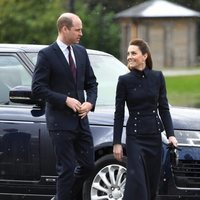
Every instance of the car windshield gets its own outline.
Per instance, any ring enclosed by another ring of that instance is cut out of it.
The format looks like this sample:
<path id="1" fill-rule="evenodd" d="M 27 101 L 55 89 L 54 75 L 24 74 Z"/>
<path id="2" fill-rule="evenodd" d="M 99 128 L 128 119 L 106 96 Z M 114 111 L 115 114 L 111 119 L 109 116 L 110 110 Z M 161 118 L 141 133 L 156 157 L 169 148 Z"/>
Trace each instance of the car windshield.
<path id="1" fill-rule="evenodd" d="M 98 86 L 98 96 L 96 104 L 98 106 L 114 106 L 115 100 L 115 95 L 116 87 L 118 79 L 119 76 L 124 74 L 128 72 L 127 67 L 121 62 L 113 56 L 112 56 L 108 54 L 97 54 L 89 53 L 89 58 L 94 71 L 97 78 Z M 37 53 L 28 53 L 27 55 L 34 65 L 36 64 L 37 57 Z"/>

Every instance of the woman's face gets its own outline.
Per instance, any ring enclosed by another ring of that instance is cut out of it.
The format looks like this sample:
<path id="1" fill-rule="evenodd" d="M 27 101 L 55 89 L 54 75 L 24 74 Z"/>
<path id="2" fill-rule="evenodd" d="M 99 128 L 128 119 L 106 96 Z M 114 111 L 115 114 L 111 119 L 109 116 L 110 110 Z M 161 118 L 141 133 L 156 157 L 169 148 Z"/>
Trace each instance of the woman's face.
<path id="1" fill-rule="evenodd" d="M 145 67 L 145 61 L 147 57 L 147 54 L 144 54 L 144 56 L 138 46 L 134 45 L 129 45 L 127 55 L 127 60 L 129 69 L 134 69 L 143 70 Z"/>

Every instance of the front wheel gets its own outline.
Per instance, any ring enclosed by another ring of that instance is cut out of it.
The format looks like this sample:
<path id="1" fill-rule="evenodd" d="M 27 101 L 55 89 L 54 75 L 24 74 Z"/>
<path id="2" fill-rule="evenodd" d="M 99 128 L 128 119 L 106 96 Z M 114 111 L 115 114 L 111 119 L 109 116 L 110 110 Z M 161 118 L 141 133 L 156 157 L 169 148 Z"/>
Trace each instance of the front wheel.
<path id="1" fill-rule="evenodd" d="M 125 186 L 126 178 L 126 158 L 121 162 L 117 161 L 113 156 L 112 154 L 104 156 L 95 162 L 95 169 L 93 173 L 85 182 L 83 186 L 83 200 L 99 200 L 97 199 L 106 200 L 122 200 Z"/>

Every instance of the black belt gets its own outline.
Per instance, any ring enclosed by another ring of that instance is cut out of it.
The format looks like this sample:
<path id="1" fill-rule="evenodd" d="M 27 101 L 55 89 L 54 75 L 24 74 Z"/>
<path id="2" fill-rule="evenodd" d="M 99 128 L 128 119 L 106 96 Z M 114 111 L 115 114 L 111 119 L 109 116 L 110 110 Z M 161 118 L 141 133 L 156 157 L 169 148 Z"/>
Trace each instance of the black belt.
<path id="1" fill-rule="evenodd" d="M 157 110 L 153 110 L 151 111 L 133 111 L 129 112 L 129 114 L 131 117 L 134 116 L 146 116 L 157 115 Z"/>

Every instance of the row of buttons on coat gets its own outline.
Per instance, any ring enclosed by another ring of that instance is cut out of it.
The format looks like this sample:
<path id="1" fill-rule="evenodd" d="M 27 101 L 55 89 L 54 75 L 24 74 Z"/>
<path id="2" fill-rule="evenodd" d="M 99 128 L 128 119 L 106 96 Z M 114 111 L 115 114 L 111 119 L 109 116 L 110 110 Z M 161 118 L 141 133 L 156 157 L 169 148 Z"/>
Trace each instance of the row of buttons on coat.
<path id="1" fill-rule="evenodd" d="M 139 115 L 142 113 L 138 112 L 135 114 Z M 155 109 L 154 111 L 153 109 L 152 113 L 156 113 Z M 157 121 L 157 124 L 160 125 L 160 123 L 161 122 Z M 136 128 L 137 124 L 135 122 L 134 125 Z M 136 134 L 137 130 L 135 128 L 134 131 Z M 161 130 L 159 127 L 158 131 L 160 132 Z M 136 120 L 137 120 L 137 117 L 133 118 Z M 156 115 L 157 120 L 158 118 L 158 116 Z"/>

